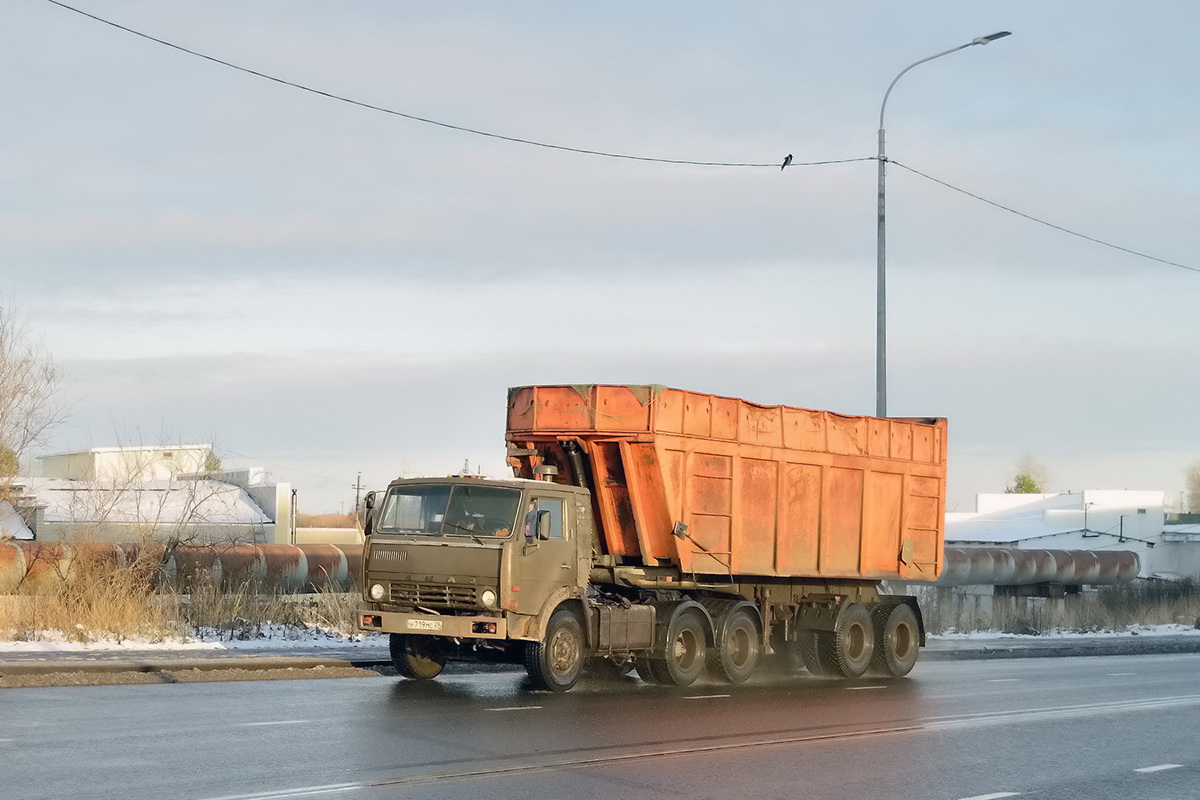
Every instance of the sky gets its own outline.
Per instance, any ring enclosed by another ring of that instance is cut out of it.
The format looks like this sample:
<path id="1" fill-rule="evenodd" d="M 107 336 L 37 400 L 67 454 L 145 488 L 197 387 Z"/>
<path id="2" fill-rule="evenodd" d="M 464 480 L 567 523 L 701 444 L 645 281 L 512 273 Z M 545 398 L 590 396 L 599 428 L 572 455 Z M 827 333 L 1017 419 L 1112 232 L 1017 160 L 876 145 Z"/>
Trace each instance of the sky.
<path id="1" fill-rule="evenodd" d="M 914 67 L 894 87 L 885 114 L 889 159 L 1037 220 L 1192 269 L 1157 262 L 1051 228 L 891 165 L 887 171 L 888 414 L 949 418 L 949 510 L 973 510 L 975 493 L 1002 491 L 1025 453 L 1045 465 L 1052 489 L 1183 489 L 1183 468 L 1200 459 L 1198 336 L 1200 226 L 1195 225 L 1200 5 L 1184 2 L 610 3 L 213 0 L 182 2 L 73 0 L 76 8 L 206 55 L 331 94 L 439 122 L 562 146 L 663 159 L 764 164 L 843 161 L 819 166 L 713 167 L 599 157 L 473 135 L 318 96 L 151 42 L 42 0 L 11 0 L 0 7 L 0 72 L 7 77 L 0 126 L 0 290 L 62 370 L 73 413 L 38 452 L 116 445 L 213 442 L 226 467 L 260 465 L 298 490 L 301 512 L 339 511 L 353 506 L 356 480 L 378 489 L 397 476 L 476 471 L 505 476 L 503 437 L 506 388 L 533 383 L 652 383 L 776 404 L 871 415 L 875 408 L 876 174 L 880 103 L 889 84 L 908 64 L 999 30 L 1013 35 Z"/>

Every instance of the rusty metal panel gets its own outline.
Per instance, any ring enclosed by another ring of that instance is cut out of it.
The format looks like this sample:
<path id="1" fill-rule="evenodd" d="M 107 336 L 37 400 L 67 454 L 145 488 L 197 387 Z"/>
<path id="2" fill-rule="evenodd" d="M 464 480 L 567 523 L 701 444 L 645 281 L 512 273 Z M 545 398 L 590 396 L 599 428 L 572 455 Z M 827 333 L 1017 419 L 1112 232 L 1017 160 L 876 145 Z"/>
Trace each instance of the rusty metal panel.
<path id="1" fill-rule="evenodd" d="M 673 519 L 666 503 L 666 493 L 663 484 L 663 470 L 656 450 L 651 443 L 631 443 L 621 442 L 620 447 L 640 550 L 645 561 L 674 559 L 677 555 L 672 534 Z"/>
<path id="2" fill-rule="evenodd" d="M 854 575 L 859 573 L 862 523 L 864 473 L 858 469 L 828 468 L 825 475 L 823 490 L 819 562 L 822 575 Z"/>
<path id="3" fill-rule="evenodd" d="M 767 574 L 790 575 L 817 575 L 820 536 L 822 467 L 816 465 L 788 463 L 784 465 L 779 514 L 778 538 L 775 544 L 775 572 Z"/>
<path id="4" fill-rule="evenodd" d="M 711 438 L 721 440 L 736 441 L 738 436 L 740 417 L 739 408 L 741 404 L 737 399 L 712 396 L 710 400 L 711 416 Z"/>
<path id="5" fill-rule="evenodd" d="M 935 580 L 943 565 L 946 423 L 939 419 L 882 419 L 779 406 L 765 406 L 735 399 L 657 387 L 598 386 L 546 386 L 515 389 L 510 393 L 508 440 L 522 447 L 561 447 L 562 441 L 578 441 L 591 458 L 588 481 L 595 489 L 606 552 L 651 563 L 672 558 L 683 571 L 809 577 Z M 531 477 L 535 456 L 513 459 L 519 477 Z M 695 543 L 669 536 L 675 522 L 685 522 Z"/>
<path id="6" fill-rule="evenodd" d="M 779 407 L 763 407 L 743 402 L 740 424 L 740 441 L 747 444 L 774 447 L 783 447 L 783 416 Z"/>
<path id="7" fill-rule="evenodd" d="M 774 575 L 776 568 L 775 563 L 779 478 L 779 462 L 762 459 L 742 458 L 739 465 L 739 480 L 735 494 L 737 505 L 733 526 L 732 567 L 736 574 Z"/>
<path id="8" fill-rule="evenodd" d="M 893 423 L 889 421 L 888 426 L 890 437 L 890 446 L 888 455 L 892 458 L 904 461 L 913 461 L 913 425 L 903 423 Z"/>
<path id="9" fill-rule="evenodd" d="M 824 453 L 829 451 L 826 418 L 823 412 L 789 408 L 784 407 L 783 411 L 784 421 L 784 447 L 803 452 Z"/>
<path id="10" fill-rule="evenodd" d="M 712 430 L 711 397 L 692 393 L 683 393 L 683 434 L 690 437 L 711 438 Z"/>
<path id="11" fill-rule="evenodd" d="M 593 404 L 595 423 L 595 429 L 599 431 L 649 431 L 651 427 L 650 413 L 651 405 L 626 387 L 616 386 L 596 386 L 591 389 L 594 396 Z"/>
<path id="12" fill-rule="evenodd" d="M 654 430 L 666 434 L 682 434 L 684 430 L 685 393 L 677 391 L 668 391 L 660 394 L 655 409 Z"/>
<path id="13" fill-rule="evenodd" d="M 623 556 L 634 556 L 641 555 L 637 536 L 636 523 L 628 491 L 627 480 L 618 442 L 589 442 L 587 451 L 591 461 L 595 490 L 601 517 L 600 526 L 608 554 Z"/>
<path id="14" fill-rule="evenodd" d="M 868 454 L 873 457 L 887 458 L 890 454 L 891 444 L 891 431 L 889 422 L 885 419 L 874 418 L 867 421 L 868 429 Z"/>
<path id="15" fill-rule="evenodd" d="M 895 572 L 897 557 L 901 547 L 902 509 L 904 476 L 899 474 L 865 471 L 864 479 L 863 511 L 860 568 L 864 576 L 889 576 Z"/>

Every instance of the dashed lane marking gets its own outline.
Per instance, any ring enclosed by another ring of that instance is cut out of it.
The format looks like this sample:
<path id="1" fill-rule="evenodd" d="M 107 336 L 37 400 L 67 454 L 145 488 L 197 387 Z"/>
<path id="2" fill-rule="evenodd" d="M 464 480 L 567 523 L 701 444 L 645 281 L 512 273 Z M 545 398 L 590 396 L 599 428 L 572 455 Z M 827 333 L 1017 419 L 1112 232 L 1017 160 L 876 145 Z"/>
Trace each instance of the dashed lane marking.
<path id="1" fill-rule="evenodd" d="M 998 800 L 1001 798 L 1015 797 L 1020 795 L 1020 793 L 1014 792 L 1000 792 L 983 795 L 979 795 L 960 799 L 961 800 Z"/>
<path id="2" fill-rule="evenodd" d="M 485 710 L 492 712 L 497 712 L 520 711 L 541 709 L 541 706 L 520 706 L 518 707 L 512 707 L 490 708 Z"/>
<path id="3" fill-rule="evenodd" d="M 1017 682 L 1021 679 L 1013 678 L 1007 679 L 992 679 L 987 682 L 996 683 L 1013 682 Z"/>
<path id="4" fill-rule="evenodd" d="M 688 696 L 683 699 L 691 700 L 706 699 L 727 698 L 732 695 L 726 694 L 711 694 L 713 695 L 692 696 Z"/>
<path id="5" fill-rule="evenodd" d="M 1184 765 L 1174 764 L 1163 764 L 1159 765 L 1135 769 L 1134 771 L 1140 773 L 1151 773 L 1174 769 L 1176 768 L 1180 768 Z"/>
<path id="6" fill-rule="evenodd" d="M 881 685 L 873 685 L 871 686 L 855 686 L 845 687 L 849 690 L 871 690 L 884 689 L 888 687 Z"/>
<path id="7" fill-rule="evenodd" d="M 1121 672 L 1117 673 L 1107 673 L 1106 676 L 1111 677 L 1121 677 L 1134 676 L 1138 673 L 1130 672 Z"/>
<path id="8" fill-rule="evenodd" d="M 239 723 L 238 726 L 249 727 L 275 726 L 278 725 L 304 724 L 312 721 L 310 720 L 280 720 L 278 721 L 252 722 L 250 723 Z"/>

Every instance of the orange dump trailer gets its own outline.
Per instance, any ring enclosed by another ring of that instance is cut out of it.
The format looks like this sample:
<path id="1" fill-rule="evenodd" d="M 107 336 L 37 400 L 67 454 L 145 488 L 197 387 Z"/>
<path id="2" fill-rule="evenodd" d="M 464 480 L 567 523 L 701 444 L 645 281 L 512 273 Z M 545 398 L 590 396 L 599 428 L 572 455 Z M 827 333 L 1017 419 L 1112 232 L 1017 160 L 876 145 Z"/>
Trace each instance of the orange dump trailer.
<path id="1" fill-rule="evenodd" d="M 601 549 L 620 563 L 677 566 L 683 573 L 850 579 L 936 580 L 942 569 L 946 467 L 946 421 L 942 419 L 880 419 L 781 406 L 764 406 L 742 400 L 653 386 L 524 386 L 509 391 L 507 435 L 517 476 L 533 478 L 535 468 L 547 464 L 593 491 L 599 519 Z M 571 456 L 573 445 L 587 460 Z"/>

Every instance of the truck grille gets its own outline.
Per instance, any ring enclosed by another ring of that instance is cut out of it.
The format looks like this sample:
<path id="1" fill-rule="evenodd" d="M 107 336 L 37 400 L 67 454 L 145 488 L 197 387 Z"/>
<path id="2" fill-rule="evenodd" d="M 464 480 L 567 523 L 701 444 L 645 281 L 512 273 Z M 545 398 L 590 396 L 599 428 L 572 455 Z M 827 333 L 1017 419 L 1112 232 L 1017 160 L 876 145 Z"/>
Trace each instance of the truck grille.
<path id="1" fill-rule="evenodd" d="M 478 608 L 475 586 L 446 585 L 408 582 L 391 582 L 390 587 L 390 598 L 393 603 L 406 605 L 448 608 Z"/>

